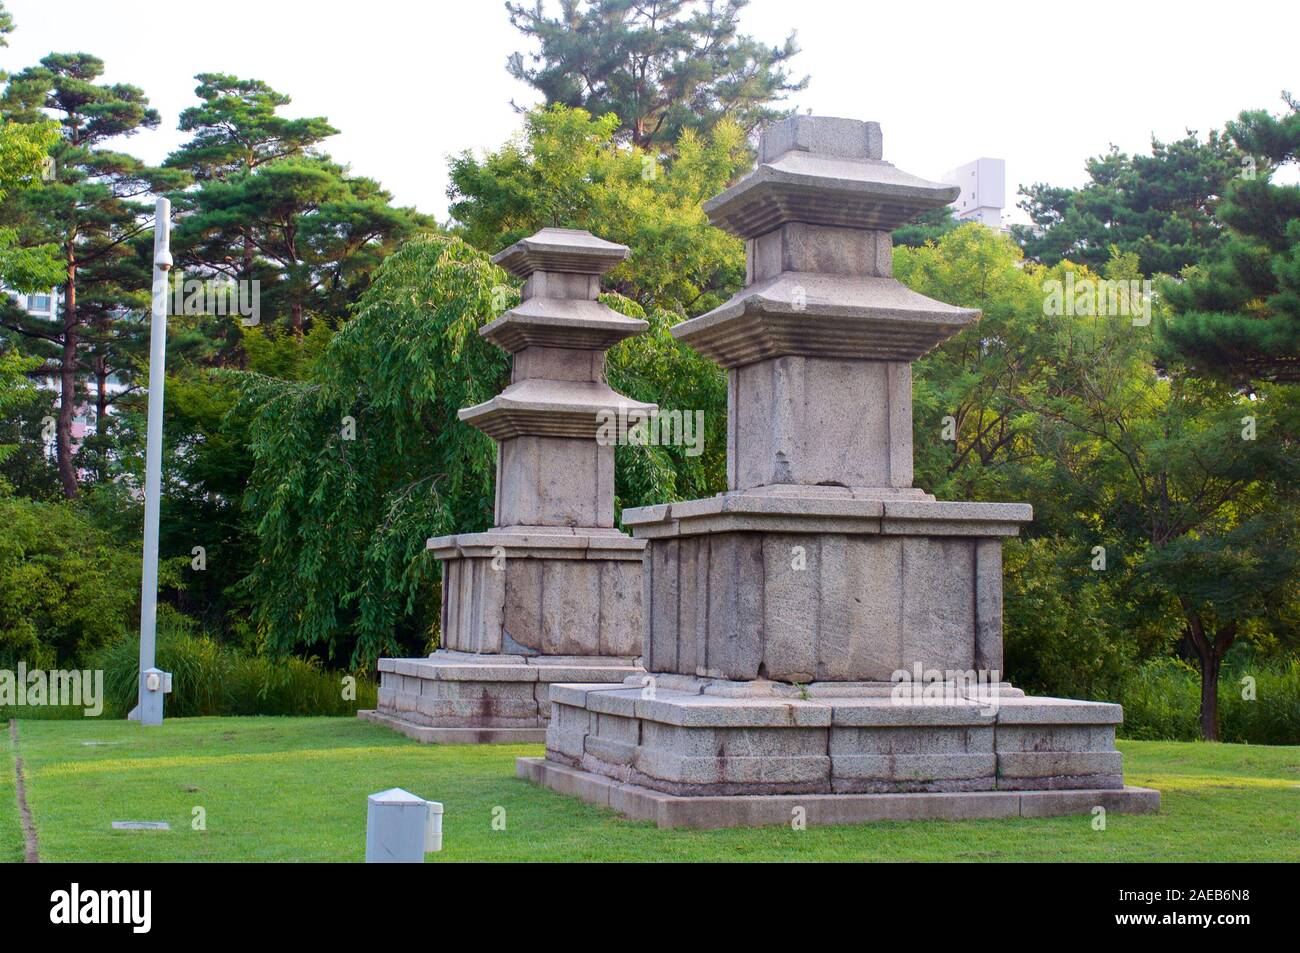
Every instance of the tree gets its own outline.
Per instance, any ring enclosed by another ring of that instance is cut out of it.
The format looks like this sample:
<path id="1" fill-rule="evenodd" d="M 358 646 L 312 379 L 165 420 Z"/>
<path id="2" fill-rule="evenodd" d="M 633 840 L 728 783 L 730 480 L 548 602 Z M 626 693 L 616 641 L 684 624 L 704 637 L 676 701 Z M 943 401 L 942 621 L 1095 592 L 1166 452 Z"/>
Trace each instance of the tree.
<path id="1" fill-rule="evenodd" d="M 895 275 L 915 291 L 983 311 L 982 319 L 917 362 L 914 382 L 916 482 L 942 497 L 1032 501 L 1035 523 L 1007 546 L 1007 658 L 1018 682 L 1040 688 L 1100 696 L 1115 693 L 1128 666 L 1181 644 L 1203 671 L 1202 721 L 1205 737 L 1217 737 L 1217 690 L 1223 659 L 1236 641 L 1293 641 L 1298 557 L 1287 535 L 1295 532 L 1296 500 L 1276 488 L 1300 483 L 1288 421 L 1296 417 L 1293 392 L 1278 386 L 1259 389 L 1255 401 L 1221 384 L 1199 380 L 1182 365 L 1166 362 L 1158 371 L 1151 325 L 1134 324 L 1134 301 L 1117 313 L 1057 313 L 1045 305 L 1049 283 L 1071 271 L 1078 286 L 1102 277 L 1066 261 L 1051 268 L 1022 260 L 1012 241 L 976 225 L 965 225 L 924 247 L 895 249 Z M 1104 277 L 1128 290 L 1139 274 L 1136 255 L 1113 250 Z"/>
<path id="2" fill-rule="evenodd" d="M 938 242 L 946 235 L 960 227 L 962 223 L 952 215 L 951 208 L 946 206 L 924 212 L 908 223 L 894 230 L 891 237 L 895 246 L 921 247 L 928 242 Z"/>
<path id="3" fill-rule="evenodd" d="M 474 246 L 492 253 L 546 226 L 585 228 L 605 239 L 629 245 L 631 256 L 608 276 L 607 285 L 650 311 L 661 309 L 692 317 L 720 304 L 744 282 L 743 243 L 709 224 L 700 204 L 723 188 L 749 164 L 748 152 L 738 127 L 724 121 L 706 137 L 687 130 L 676 144 L 676 159 L 670 164 L 654 154 L 616 142 L 618 123 L 614 116 L 593 117 L 584 110 L 554 107 L 528 113 L 522 134 L 480 160 L 467 153 L 452 160 L 448 193 L 458 233 Z"/>
<path id="4" fill-rule="evenodd" d="M 180 115 L 178 128 L 192 137 L 166 160 L 164 165 L 186 170 L 196 182 L 227 181 L 246 176 L 261 166 L 277 160 L 316 154 L 315 147 L 338 132 L 324 117 L 289 118 L 276 114 L 279 109 L 290 104 L 292 99 L 259 80 L 245 80 L 228 74 L 202 73 L 194 77 L 200 82 L 194 93 L 203 104 L 186 108 Z M 239 234 L 240 258 L 236 278 L 250 278 L 256 249 L 252 223 L 237 222 L 232 225 Z"/>
<path id="5" fill-rule="evenodd" d="M 311 153 L 318 144 L 339 132 L 323 117 L 289 118 L 277 114 L 277 110 L 293 102 L 290 97 L 275 90 L 260 80 L 239 78 L 229 74 L 201 73 L 194 78 L 200 82 L 194 93 L 203 104 L 186 108 L 180 115 L 178 129 L 192 134 L 190 140 L 167 158 L 166 165 L 185 169 L 197 181 L 232 178 L 241 173 L 248 173 L 269 162 Z"/>
<path id="6" fill-rule="evenodd" d="M 641 149 L 670 149 L 684 130 L 709 131 L 725 117 L 748 134 L 762 124 L 787 115 L 771 105 L 806 87 L 808 78 L 791 81 L 786 65 L 799 52 L 793 32 L 781 46 L 769 47 L 738 31 L 739 15 L 749 0 L 699 3 L 686 0 L 562 0 L 559 17 L 546 17 L 541 0 L 530 8 L 523 3 L 505 3 L 512 25 L 539 43 L 539 51 L 528 58 L 516 51 L 506 64 L 511 75 L 542 92 L 547 103 L 583 108 L 596 117 L 617 115 L 620 135 Z"/>
<path id="7" fill-rule="evenodd" d="M 1032 226 L 1013 225 L 1012 231 L 1029 257 L 1050 265 L 1066 259 L 1099 271 L 1109 259 L 1111 247 L 1138 255 L 1141 271 L 1146 274 L 1172 274 L 1209 256 L 1219 245 L 1222 228 L 1216 209 L 1227 186 L 1241 170 L 1240 156 L 1227 136 L 1212 130 L 1203 142 L 1190 130 L 1185 138 L 1167 144 L 1153 138 L 1150 156 L 1129 156 L 1112 145 L 1108 153 L 1087 160 L 1086 167 L 1090 181 L 1078 190 L 1039 183 L 1021 190 L 1026 197 L 1018 204 L 1031 218 Z"/>
<path id="8" fill-rule="evenodd" d="M 41 237 L 56 244 L 63 264 L 61 317 L 58 326 L 31 320 L 5 323 L 8 328 L 38 343 L 58 374 L 60 398 L 57 426 L 57 455 L 59 472 L 65 495 L 75 497 L 78 491 L 77 470 L 73 460 L 72 425 L 80 376 L 90 370 L 98 381 L 96 401 L 101 421 L 111 399 L 104 388 L 108 377 L 126 366 L 112 359 L 114 337 L 132 337 L 132 326 L 120 321 L 121 308 L 139 303 L 141 291 L 139 259 L 130 244 L 148 225 L 143 206 L 136 199 L 154 190 L 178 184 L 181 177 L 148 167 L 135 158 L 104 148 L 108 141 L 158 125 L 159 117 L 139 88 L 123 84 L 95 84 L 105 68 L 99 58 L 80 54 L 52 54 L 10 79 L 0 104 L 6 118 L 19 122 L 44 122 L 49 110 L 61 125 L 62 139 L 54 148 L 55 172 L 52 181 L 18 195 Z"/>
<path id="9" fill-rule="evenodd" d="M 17 124 L 0 115 L 0 247 L 0 283 L 9 289 L 24 292 L 48 289 L 58 282 L 62 271 L 55 246 L 51 242 L 28 248 L 22 244 L 19 228 L 20 218 L 14 202 L 4 203 L 5 197 L 15 190 L 39 187 L 51 147 L 58 141 L 58 127 L 52 120 Z M 15 30 L 12 17 L 0 2 L 0 47 L 7 46 L 7 35 Z M 0 70 L 0 82 L 7 81 L 8 75 Z"/>
<path id="10" fill-rule="evenodd" d="M 0 494 L 0 519 L 6 530 L 0 537 L 0 666 L 8 668 L 21 659 L 33 668 L 69 666 L 84 662 L 91 651 L 119 637 L 138 609 L 140 563 L 137 548 L 125 549 L 98 528 L 71 501 L 39 502 Z"/>
<path id="11" fill-rule="evenodd" d="M 1161 593 L 1181 619 L 1184 644 L 1196 660 L 1202 675 L 1201 728 L 1206 740 L 1218 740 L 1218 681 L 1224 658 L 1237 639 L 1285 625 L 1279 608 L 1295 603 L 1298 555 L 1293 544 L 1297 527 L 1294 503 L 1274 492 L 1274 486 L 1299 479 L 1293 443 L 1284 438 L 1283 422 L 1297 412 L 1285 389 L 1268 389 L 1253 403 L 1229 386 L 1195 377 L 1176 364 L 1157 371 L 1151 336 L 1134 328 L 1129 317 L 1063 321 L 1057 331 L 1051 378 L 1045 382 L 1039 405 L 1043 425 L 1037 436 L 1041 453 L 1058 465 L 1058 493 L 1095 521 L 1097 535 L 1106 537 L 1106 571 L 1135 572 Z"/>
<path id="12" fill-rule="evenodd" d="M 1281 169 L 1300 167 L 1300 103 L 1284 92 L 1289 112 L 1275 117 L 1262 110 L 1243 112 L 1227 126 L 1237 146 L 1250 159 L 1245 172 L 1231 184 L 1218 215 L 1230 228 L 1231 236 L 1220 258 L 1184 273 L 1182 282 L 1167 282 L 1163 288 L 1174 313 L 1161 330 L 1175 353 L 1184 356 L 1197 370 L 1241 383 L 1256 381 L 1300 382 L 1300 186 L 1278 184 L 1274 177 Z"/>
<path id="13" fill-rule="evenodd" d="M 295 334 L 303 334 L 313 316 L 337 323 L 364 289 L 374 268 L 401 240 L 430 223 L 426 217 L 391 205 L 391 196 L 372 179 L 350 175 L 347 169 L 323 156 L 304 155 L 269 161 L 227 180 L 208 179 L 187 200 L 194 210 L 176 228 L 175 241 L 180 261 L 200 267 L 207 273 L 260 282 L 262 313 L 284 316 Z M 247 268 L 243 256 L 252 252 Z"/>
<path id="14" fill-rule="evenodd" d="M 247 506 L 257 521 L 258 558 L 245 587 L 254 602 L 254 621 L 272 649 L 283 652 L 297 646 L 362 664 L 405 643 L 420 648 L 428 641 L 437 572 L 424 544 L 427 536 L 485 528 L 491 524 L 494 453 L 490 439 L 456 420 L 456 410 L 493 397 L 508 379 L 508 356 L 479 337 L 477 330 L 495 317 L 508 277 L 482 254 L 456 239 L 429 238 L 413 240 L 383 262 L 352 318 L 338 331 L 304 381 L 290 382 L 244 373 L 236 376 L 253 419 L 249 442 L 254 461 Z"/>

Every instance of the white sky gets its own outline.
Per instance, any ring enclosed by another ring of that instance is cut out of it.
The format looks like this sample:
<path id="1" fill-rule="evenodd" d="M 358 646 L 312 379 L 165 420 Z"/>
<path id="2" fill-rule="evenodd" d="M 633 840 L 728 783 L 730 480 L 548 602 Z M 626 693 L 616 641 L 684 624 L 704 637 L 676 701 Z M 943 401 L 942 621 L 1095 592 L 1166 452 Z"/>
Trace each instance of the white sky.
<path id="1" fill-rule="evenodd" d="M 742 16 L 742 30 L 775 45 L 793 28 L 803 49 L 794 71 L 811 74 L 811 85 L 791 103 L 818 114 L 877 120 L 883 125 L 886 160 L 930 179 L 980 155 L 1006 159 L 1009 208 L 1020 183 L 1082 184 L 1084 159 L 1115 143 L 1127 152 L 1147 150 L 1152 133 L 1165 140 L 1218 127 L 1245 107 L 1280 111 L 1283 87 L 1300 95 L 1300 71 L 1296 71 L 1300 2 L 1110 2 L 868 2 L 861 0 L 755 0 Z M 294 98 L 289 115 L 324 115 L 342 132 L 324 145 L 333 156 L 386 186 L 400 203 L 446 218 L 446 155 L 499 146 L 519 125 L 509 101 L 530 105 L 539 97 L 505 73 L 506 56 L 523 45 L 499 0 L 4 0 L 18 25 L 7 49 L 0 49 L 0 68 L 14 72 L 52 51 L 94 53 L 107 63 L 106 80 L 140 85 L 163 115 L 162 127 L 122 143 L 126 150 L 157 163 L 183 139 L 175 128 L 179 111 L 195 102 L 193 74 L 208 70 L 261 79 Z"/>

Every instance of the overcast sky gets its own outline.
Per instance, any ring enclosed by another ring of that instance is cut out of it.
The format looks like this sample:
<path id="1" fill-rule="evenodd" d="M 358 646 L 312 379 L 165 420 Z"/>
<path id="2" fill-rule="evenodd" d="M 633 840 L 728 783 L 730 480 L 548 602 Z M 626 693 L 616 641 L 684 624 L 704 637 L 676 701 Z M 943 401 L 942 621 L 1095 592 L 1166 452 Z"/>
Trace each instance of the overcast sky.
<path id="1" fill-rule="evenodd" d="M 755 0 L 742 16 L 742 30 L 775 45 L 793 28 L 803 51 L 794 64 L 812 82 L 790 103 L 804 112 L 881 121 L 886 160 L 930 179 L 980 155 L 1006 159 L 1009 206 L 1018 184 L 1042 181 L 1069 186 L 1082 183 L 1084 160 L 1114 143 L 1128 152 L 1147 150 L 1152 135 L 1172 140 L 1189 128 L 1204 133 L 1245 108 L 1281 109 L 1280 90 L 1299 92 L 1300 3 L 1146 2 L 873 2 L 861 0 Z M 179 111 L 193 103 L 194 73 L 220 71 L 263 80 L 293 97 L 290 115 L 325 115 L 341 133 L 325 144 L 331 155 L 384 184 L 401 204 L 446 217 L 446 155 L 499 146 L 520 124 L 511 104 L 537 102 L 536 93 L 506 75 L 505 57 L 524 44 L 497 0 L 4 0 L 18 25 L 7 49 L 0 49 L 0 68 L 14 72 L 52 51 L 92 53 L 107 62 L 106 80 L 140 85 L 163 115 L 162 127 L 124 143 L 128 151 L 156 163 L 182 140 L 175 128 Z"/>

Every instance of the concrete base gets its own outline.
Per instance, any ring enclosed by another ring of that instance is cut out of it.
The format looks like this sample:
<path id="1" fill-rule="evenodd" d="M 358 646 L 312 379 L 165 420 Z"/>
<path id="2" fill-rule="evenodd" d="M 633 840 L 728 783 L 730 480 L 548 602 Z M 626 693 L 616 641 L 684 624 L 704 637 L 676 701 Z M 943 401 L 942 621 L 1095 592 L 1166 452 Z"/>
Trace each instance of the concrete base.
<path id="1" fill-rule="evenodd" d="M 545 743 L 546 728 L 442 728 L 423 725 L 375 710 L 359 710 L 356 715 L 361 719 L 393 729 L 421 743 L 438 744 L 522 744 Z"/>
<path id="2" fill-rule="evenodd" d="M 627 678 L 644 675 L 638 659 L 621 657 L 476 654 L 440 650 L 425 658 L 379 660 L 380 683 L 377 709 L 358 716 L 388 726 L 422 742 L 459 744 L 544 742 L 551 709 L 549 688 L 553 683 L 580 680 L 585 683 L 622 685 Z"/>
<path id="3" fill-rule="evenodd" d="M 792 823 L 801 808 L 807 825 L 849 824 L 890 820 L 954 820 L 1046 817 L 1092 813 L 1098 806 L 1110 813 L 1146 814 L 1159 812 L 1160 796 L 1156 790 L 1130 786 L 1117 789 L 869 794 L 747 795 L 690 797 L 670 795 L 534 757 L 516 758 L 516 772 L 520 778 L 623 814 L 637 820 L 653 820 L 659 828 L 711 829 L 756 826 L 784 826 Z"/>

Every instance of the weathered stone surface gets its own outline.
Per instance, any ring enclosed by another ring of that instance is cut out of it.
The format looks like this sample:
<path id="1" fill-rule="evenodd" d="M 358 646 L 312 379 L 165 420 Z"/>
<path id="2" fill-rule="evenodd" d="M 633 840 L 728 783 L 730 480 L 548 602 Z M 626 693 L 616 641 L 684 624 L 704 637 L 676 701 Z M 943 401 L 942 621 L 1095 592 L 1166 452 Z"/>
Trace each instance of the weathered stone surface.
<path id="1" fill-rule="evenodd" d="M 891 365 L 884 362 L 789 356 L 750 363 L 734 370 L 734 408 L 728 419 L 736 432 L 731 441 L 737 461 L 731 489 L 746 489 L 772 483 L 815 485 L 831 482 L 848 486 L 910 486 L 912 446 L 910 379 L 896 412 L 891 412 Z M 891 462 L 899 458 L 909 461 L 904 474 L 891 473 Z"/>
<path id="2" fill-rule="evenodd" d="M 493 256 L 491 261 L 517 277 L 526 278 L 540 271 L 593 275 L 602 275 L 623 261 L 629 255 L 629 249 L 625 246 L 603 240 L 584 230 L 549 227 L 517 242 Z"/>
<path id="3" fill-rule="evenodd" d="M 1113 814 L 1143 814 L 1159 812 L 1160 792 L 1136 787 L 1107 790 L 950 792 L 938 793 L 834 794 L 675 796 L 543 758 L 518 758 L 515 765 L 518 777 L 600 806 L 607 806 L 634 820 L 653 820 L 659 828 L 712 829 L 757 826 L 788 826 L 799 812 L 810 826 L 898 820 L 957 820 L 1089 814 L 1098 805 Z"/>
<path id="4" fill-rule="evenodd" d="M 946 205 L 958 196 L 958 187 L 927 181 L 903 172 L 880 158 L 881 138 L 878 125 L 854 120 L 802 116 L 788 118 L 764 131 L 758 167 L 738 183 L 704 204 L 712 223 L 748 239 L 763 234 L 786 222 L 793 221 L 890 232 L 922 211 Z"/>
<path id="5" fill-rule="evenodd" d="M 832 794 L 1100 789 L 1122 788 L 1121 757 L 1114 749 L 1114 724 L 1058 723 L 1052 719 L 1071 712 L 1071 702 L 1009 697 L 1020 720 L 1003 724 L 998 706 L 972 701 L 915 704 L 876 695 L 793 697 L 780 683 L 753 681 L 751 694 L 733 694 L 728 683 L 696 678 L 639 675 L 623 685 L 558 685 L 550 697 L 554 713 L 547 755 L 554 761 L 673 795 L 692 797 L 744 794 L 813 793 Z M 1023 719 L 1033 711 L 1048 720 L 1033 724 Z"/>
<path id="6" fill-rule="evenodd" d="M 900 669 L 976 670 L 977 660 L 1000 659 L 1001 626 L 1000 587 L 995 597 L 987 572 L 980 578 L 980 552 L 987 563 L 996 540 L 977 537 L 872 536 L 822 532 L 809 534 L 751 531 L 650 539 L 644 568 L 648 609 L 647 667 L 651 671 L 737 680 L 761 678 L 794 683 L 817 681 L 887 681 Z M 838 506 L 857 505 L 857 501 L 827 501 Z"/>
<path id="7" fill-rule="evenodd" d="M 421 743 L 444 744 L 535 744 L 545 741 L 545 729 L 534 727 L 521 728 L 489 727 L 460 728 L 456 727 L 434 727 L 409 721 L 392 713 L 375 710 L 362 710 L 357 713 L 359 718 L 397 731 Z"/>
<path id="8" fill-rule="evenodd" d="M 844 487 L 810 487 L 787 491 L 784 484 L 777 487 L 757 487 L 686 502 L 624 509 L 623 523 L 633 528 L 638 538 L 647 539 L 737 531 L 775 531 L 812 534 L 834 532 L 858 535 L 899 535 L 989 537 L 1015 536 L 1021 525 L 1032 520 L 1032 507 L 1024 504 L 988 503 L 953 503 L 900 496 L 911 491 L 906 488 Z"/>
<path id="9" fill-rule="evenodd" d="M 642 647 L 640 542 L 621 537 L 545 536 L 527 537 L 501 533 L 439 539 L 444 570 L 442 640 L 447 649 L 465 652 L 627 657 L 639 655 Z M 494 546 L 476 540 L 485 535 Z"/>
<path id="10" fill-rule="evenodd" d="M 402 726 L 467 729 L 545 729 L 552 713 L 551 686 L 570 682 L 621 690 L 625 679 L 644 673 L 637 659 L 608 657 L 592 659 L 582 656 L 539 657 L 533 656 L 509 656 L 440 651 L 425 659 L 383 660 L 376 716 L 404 723 L 392 725 L 421 740 L 437 740 L 435 736 L 421 737 Z M 565 711 L 587 712 L 580 706 L 567 705 Z M 568 700 L 575 697 L 576 687 L 569 684 Z"/>

